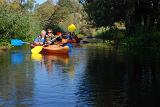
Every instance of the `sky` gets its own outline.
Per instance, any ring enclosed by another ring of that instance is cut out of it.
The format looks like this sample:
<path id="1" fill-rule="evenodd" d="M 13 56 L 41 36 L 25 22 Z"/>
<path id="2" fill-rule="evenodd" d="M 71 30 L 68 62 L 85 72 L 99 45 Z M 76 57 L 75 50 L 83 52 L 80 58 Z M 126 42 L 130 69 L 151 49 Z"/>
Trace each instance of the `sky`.
<path id="1" fill-rule="evenodd" d="M 48 0 L 36 0 L 37 3 L 41 4 L 45 2 L 46 1 Z M 55 3 L 59 0 L 53 0 L 54 4 Z"/>

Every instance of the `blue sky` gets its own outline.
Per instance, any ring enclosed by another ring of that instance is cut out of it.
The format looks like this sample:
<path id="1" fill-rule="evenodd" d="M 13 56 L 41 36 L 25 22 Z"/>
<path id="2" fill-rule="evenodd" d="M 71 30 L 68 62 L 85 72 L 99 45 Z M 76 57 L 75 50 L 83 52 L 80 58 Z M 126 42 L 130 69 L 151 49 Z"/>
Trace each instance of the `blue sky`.
<path id="1" fill-rule="evenodd" d="M 37 3 L 41 4 L 46 1 L 48 0 L 36 0 Z M 55 3 L 59 0 L 53 0 L 54 4 Z"/>

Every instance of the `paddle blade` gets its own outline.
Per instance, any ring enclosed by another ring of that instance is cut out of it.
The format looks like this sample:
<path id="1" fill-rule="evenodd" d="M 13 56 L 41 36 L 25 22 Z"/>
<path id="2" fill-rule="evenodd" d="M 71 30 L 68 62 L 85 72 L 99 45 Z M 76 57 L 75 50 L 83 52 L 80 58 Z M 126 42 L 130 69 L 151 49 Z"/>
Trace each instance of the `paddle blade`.
<path id="1" fill-rule="evenodd" d="M 23 45 L 23 41 L 21 40 L 15 39 L 11 39 L 11 45 L 14 46 L 19 46 Z"/>
<path id="2" fill-rule="evenodd" d="M 70 32 L 74 32 L 76 30 L 76 26 L 73 24 L 72 24 L 68 26 L 68 31 Z"/>
<path id="3" fill-rule="evenodd" d="M 37 54 L 42 51 L 43 46 L 37 46 L 32 49 L 31 50 L 32 54 Z"/>
<path id="4" fill-rule="evenodd" d="M 15 39 L 11 39 L 11 45 L 14 46 L 20 46 L 24 44 L 30 44 L 30 43 L 22 41 L 23 40 Z"/>

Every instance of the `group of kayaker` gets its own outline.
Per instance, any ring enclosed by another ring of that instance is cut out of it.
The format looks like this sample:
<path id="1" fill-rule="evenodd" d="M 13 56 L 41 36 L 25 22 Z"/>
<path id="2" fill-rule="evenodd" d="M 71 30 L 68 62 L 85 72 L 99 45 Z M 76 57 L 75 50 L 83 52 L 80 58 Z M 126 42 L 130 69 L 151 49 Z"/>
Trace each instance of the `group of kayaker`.
<path id="1" fill-rule="evenodd" d="M 79 42 L 79 38 L 76 36 L 74 32 L 67 32 L 64 34 L 60 33 L 62 32 L 57 32 L 55 36 L 53 33 L 53 30 L 51 29 L 47 29 L 47 31 L 43 30 L 42 29 L 41 34 L 36 37 L 33 44 L 36 45 L 46 45 L 59 44 L 63 46 L 65 46 L 65 44 L 70 43 L 75 43 Z"/>

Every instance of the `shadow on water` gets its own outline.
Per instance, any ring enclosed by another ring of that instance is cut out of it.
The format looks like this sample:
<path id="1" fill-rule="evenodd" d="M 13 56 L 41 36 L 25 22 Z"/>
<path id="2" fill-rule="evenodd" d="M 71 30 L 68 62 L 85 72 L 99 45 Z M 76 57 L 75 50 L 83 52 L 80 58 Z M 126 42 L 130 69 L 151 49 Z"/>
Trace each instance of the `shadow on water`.
<path id="1" fill-rule="evenodd" d="M 115 50 L 96 49 L 88 51 L 88 53 L 87 68 L 85 74 L 86 78 L 83 78 L 80 84 L 79 89 L 79 97 L 80 105 L 82 102 L 82 106 L 87 100 L 89 105 L 95 105 L 99 107 L 119 107 L 123 106 L 136 107 L 143 107 L 141 106 L 148 107 L 154 107 L 159 104 L 158 100 L 160 97 L 160 93 L 159 89 L 160 89 L 159 81 L 160 69 L 159 65 L 160 63 L 159 56 L 157 56 L 151 52 L 152 53 L 143 53 L 139 55 L 126 54 L 122 54 L 122 53 L 116 50 Z"/>
<path id="2" fill-rule="evenodd" d="M 4 106 L 6 107 L 10 106 L 17 107 L 21 106 L 40 107 L 60 107 L 64 107 L 86 106 L 109 107 L 150 107 L 154 107 L 159 104 L 158 100 L 160 97 L 160 65 L 160 59 L 159 55 L 152 52 L 145 52 L 140 54 L 124 53 L 118 50 L 111 49 L 89 48 L 80 48 L 82 47 L 73 48 L 72 52 L 68 55 L 54 55 L 30 54 L 30 47 L 20 47 L 11 50 L 4 53 L 0 53 L 0 106 Z"/>

